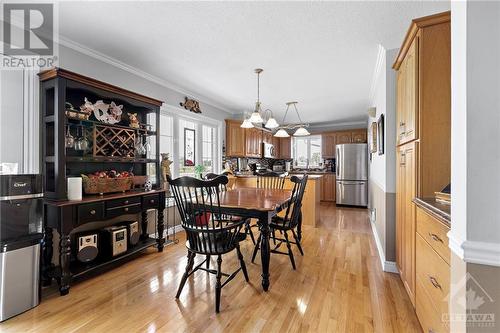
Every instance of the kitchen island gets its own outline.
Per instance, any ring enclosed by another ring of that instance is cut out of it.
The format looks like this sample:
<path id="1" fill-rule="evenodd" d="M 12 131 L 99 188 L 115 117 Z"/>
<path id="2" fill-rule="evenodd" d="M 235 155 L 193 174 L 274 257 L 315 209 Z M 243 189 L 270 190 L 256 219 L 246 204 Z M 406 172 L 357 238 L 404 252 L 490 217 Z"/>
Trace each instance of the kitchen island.
<path id="1" fill-rule="evenodd" d="M 320 218 L 319 209 L 320 211 L 321 182 L 323 175 L 317 174 L 311 175 L 310 173 L 304 193 L 302 208 L 302 213 L 303 217 L 302 222 L 305 225 L 310 225 L 314 227 L 318 226 Z M 252 187 L 257 187 L 257 176 L 253 175 L 237 175 L 235 176 L 229 176 L 229 186 L 233 188 Z M 288 176 L 285 181 L 284 189 L 293 189 L 293 184 L 290 180 L 290 176 Z"/>

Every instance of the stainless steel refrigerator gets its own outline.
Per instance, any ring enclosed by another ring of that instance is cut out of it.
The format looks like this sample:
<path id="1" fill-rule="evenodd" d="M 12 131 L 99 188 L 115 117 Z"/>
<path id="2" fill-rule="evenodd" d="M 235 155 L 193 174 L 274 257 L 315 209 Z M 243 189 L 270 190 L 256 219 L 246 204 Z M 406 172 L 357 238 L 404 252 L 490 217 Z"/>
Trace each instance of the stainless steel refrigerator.
<path id="1" fill-rule="evenodd" d="M 340 144 L 336 146 L 336 203 L 341 205 L 364 206 L 366 207 L 368 202 L 368 168 L 367 159 L 368 155 L 367 148 L 367 144 Z"/>

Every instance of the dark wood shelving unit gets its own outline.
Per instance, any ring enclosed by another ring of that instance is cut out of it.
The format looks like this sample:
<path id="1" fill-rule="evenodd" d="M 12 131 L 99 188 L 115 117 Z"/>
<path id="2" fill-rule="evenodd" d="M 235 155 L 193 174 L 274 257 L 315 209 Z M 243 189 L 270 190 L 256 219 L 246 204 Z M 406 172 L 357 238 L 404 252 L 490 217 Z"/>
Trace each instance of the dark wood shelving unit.
<path id="1" fill-rule="evenodd" d="M 164 227 L 165 191 L 161 185 L 160 170 L 159 137 L 160 133 L 160 108 L 162 101 L 142 95 L 87 77 L 59 68 L 55 68 L 40 73 L 40 96 L 43 149 L 42 159 L 43 165 L 45 204 L 43 252 L 42 261 L 42 285 L 49 285 L 54 277 L 59 283 L 59 290 L 62 296 L 69 293 L 71 279 L 113 267 L 149 247 L 156 246 L 160 253 L 165 246 Z M 74 242 L 76 238 L 74 229 L 86 224 L 101 221 L 109 221 L 102 226 L 112 223 L 111 219 L 121 216 L 134 214 L 131 218 L 140 222 L 139 235 L 144 240 L 120 256 L 109 258 L 98 258 L 93 262 L 84 264 L 76 260 Z M 153 191 L 135 190 L 107 194 L 100 196 L 85 194 L 82 201 L 68 201 L 67 196 L 67 177 L 107 170 L 132 171 L 135 176 L 148 176 L 153 183 Z M 69 118 L 66 113 L 66 102 L 78 108 L 85 103 L 85 99 L 92 103 L 99 101 L 109 104 L 113 102 L 123 107 L 120 121 L 116 124 L 108 124 L 100 121 L 91 113 L 89 120 Z M 85 136 L 89 144 L 88 150 L 79 150 L 65 147 L 67 129 L 74 138 Z M 148 235 L 148 216 L 147 211 L 152 209 L 157 210 L 156 230 L 158 237 L 154 239 Z M 52 263 L 53 249 L 53 229 L 59 233 L 59 266 L 55 267 Z M 152 146 L 150 151 L 145 154 L 138 155 L 135 143 L 139 142 L 144 146 L 146 141 Z M 130 113 L 135 115 L 142 128 L 129 127 L 130 120 L 126 115 Z"/>
<path id="2" fill-rule="evenodd" d="M 66 159 L 67 162 L 94 163 L 156 163 L 157 159 L 139 158 L 114 157 L 90 157 L 68 156 Z"/>
<path id="3" fill-rule="evenodd" d="M 114 264 L 117 264 L 124 261 L 134 255 L 150 247 L 156 246 L 157 240 L 153 238 L 148 238 L 145 240 L 141 240 L 138 244 L 121 255 L 113 258 L 96 259 L 96 261 L 89 263 L 82 263 L 75 261 L 70 264 L 70 269 L 73 278 L 79 278 L 86 275 L 96 271 L 101 271 Z"/>

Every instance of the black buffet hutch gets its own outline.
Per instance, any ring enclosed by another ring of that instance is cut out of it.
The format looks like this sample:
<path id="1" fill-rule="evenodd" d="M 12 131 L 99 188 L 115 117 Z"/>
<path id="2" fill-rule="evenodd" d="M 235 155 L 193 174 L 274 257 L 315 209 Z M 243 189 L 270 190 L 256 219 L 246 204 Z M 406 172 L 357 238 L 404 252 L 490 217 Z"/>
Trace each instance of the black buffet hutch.
<path id="1" fill-rule="evenodd" d="M 104 269 L 151 246 L 156 246 L 160 253 L 163 249 L 165 241 L 163 236 L 164 222 L 165 194 L 160 179 L 159 138 L 159 112 L 162 102 L 103 82 L 59 68 L 56 68 L 39 73 L 40 91 L 44 185 L 46 198 L 44 243 L 42 261 L 42 280 L 44 285 L 49 285 L 54 277 L 59 283 L 60 295 L 68 294 L 71 280 L 89 273 Z M 75 259 L 74 229 L 88 223 L 107 220 L 123 215 L 141 213 L 140 232 L 140 241 L 135 245 L 119 256 L 97 259 L 88 263 L 82 263 Z M 83 200 L 69 201 L 67 193 L 67 177 L 91 174 L 103 170 L 110 170 L 131 172 L 140 180 L 142 176 L 148 176 L 152 181 L 152 189 L 147 192 L 141 184 L 127 191 L 100 195 L 83 195 Z M 114 124 L 103 123 L 92 114 L 87 119 L 77 112 L 80 106 L 85 103 L 86 98 L 91 104 L 100 101 L 123 105 L 121 121 Z M 151 238 L 147 231 L 148 221 L 146 212 L 150 209 L 157 209 L 157 239 Z M 53 229 L 57 230 L 60 236 L 59 247 L 59 265 L 52 264 L 53 248 Z M 68 136 L 73 137 L 73 141 L 87 139 L 85 150 L 68 148 Z M 132 126 L 128 117 L 129 113 L 136 115 L 137 121 L 141 125 L 137 128 Z"/>

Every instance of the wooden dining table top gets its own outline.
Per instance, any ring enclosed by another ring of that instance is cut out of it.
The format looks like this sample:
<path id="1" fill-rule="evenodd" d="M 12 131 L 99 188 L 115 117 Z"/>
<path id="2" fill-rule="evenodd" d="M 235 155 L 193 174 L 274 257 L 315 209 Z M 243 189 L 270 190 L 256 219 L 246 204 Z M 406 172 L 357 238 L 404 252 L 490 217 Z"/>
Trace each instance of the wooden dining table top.
<path id="1" fill-rule="evenodd" d="M 266 211 L 273 211 L 289 201 L 293 191 L 286 189 L 274 189 L 252 188 L 237 188 L 225 191 L 220 194 L 220 207 L 239 208 L 243 208 L 251 210 Z"/>

